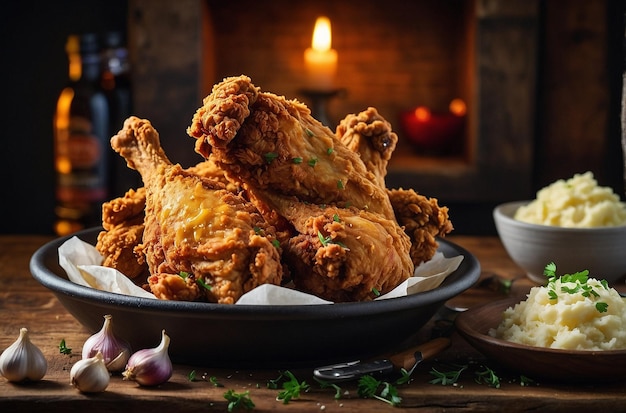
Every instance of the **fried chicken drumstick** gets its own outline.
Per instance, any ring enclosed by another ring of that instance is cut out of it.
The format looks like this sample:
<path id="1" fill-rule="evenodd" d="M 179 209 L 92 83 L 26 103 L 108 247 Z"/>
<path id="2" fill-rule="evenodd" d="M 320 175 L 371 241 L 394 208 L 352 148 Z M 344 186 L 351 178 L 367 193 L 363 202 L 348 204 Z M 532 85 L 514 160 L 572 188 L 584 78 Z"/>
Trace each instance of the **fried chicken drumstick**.
<path id="1" fill-rule="evenodd" d="M 123 129 L 111 139 L 112 148 L 125 158 L 129 167 L 138 170 L 144 183 L 146 204 L 143 240 L 139 248 L 145 255 L 150 272 L 148 282 L 151 290 L 157 298 L 193 301 L 205 301 L 223 303 L 234 303 L 244 293 L 261 284 L 280 284 L 283 270 L 278 250 L 273 244 L 274 237 L 273 227 L 269 226 L 253 205 L 240 196 L 225 189 L 223 183 L 203 178 L 171 163 L 161 148 L 158 133 L 147 120 L 131 117 L 125 121 Z"/>
<path id="2" fill-rule="evenodd" d="M 361 113 L 348 115 L 341 121 L 336 130 L 337 137 L 349 148 L 355 152 L 359 153 L 368 170 L 372 172 L 372 178 L 380 187 L 385 188 L 388 195 L 398 223 L 403 226 L 405 231 L 411 240 L 410 256 L 415 266 L 431 259 L 437 250 L 438 246 L 437 237 L 442 237 L 451 232 L 453 227 L 448 215 L 448 207 L 439 207 L 437 199 L 424 196 L 411 189 L 386 189 L 385 177 L 387 172 L 387 165 L 398 139 L 397 135 L 392 131 L 391 126 L 374 108 L 371 107 Z"/>

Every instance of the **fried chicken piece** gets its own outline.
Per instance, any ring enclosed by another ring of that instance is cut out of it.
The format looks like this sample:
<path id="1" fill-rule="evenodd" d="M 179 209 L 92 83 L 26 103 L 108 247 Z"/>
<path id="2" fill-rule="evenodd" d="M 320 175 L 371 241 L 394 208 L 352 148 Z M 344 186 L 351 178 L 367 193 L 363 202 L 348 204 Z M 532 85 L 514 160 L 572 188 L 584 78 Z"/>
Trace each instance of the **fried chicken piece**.
<path id="1" fill-rule="evenodd" d="M 354 152 L 359 154 L 368 171 L 373 174 L 372 179 L 382 188 L 386 188 L 385 179 L 387 172 L 387 166 L 398 140 L 398 136 L 392 131 L 391 124 L 382 117 L 375 108 L 369 107 L 368 109 L 357 114 L 349 114 L 338 125 L 335 132 L 338 139 L 348 148 Z"/>
<path id="2" fill-rule="evenodd" d="M 296 100 L 287 100 L 283 97 L 260 91 L 247 76 L 230 77 L 213 87 L 212 93 L 204 99 L 203 106 L 198 109 L 187 132 L 192 137 L 196 139 L 196 152 L 207 158 L 211 155 L 230 178 L 246 184 L 259 194 L 260 191 L 293 196 L 304 202 L 319 204 L 351 205 L 360 209 L 379 213 L 392 220 L 394 216 L 388 197 L 384 189 L 374 183 L 369 177 L 366 167 L 357 154 L 339 142 L 331 130 L 312 117 L 308 108 Z"/>
<path id="3" fill-rule="evenodd" d="M 409 239 L 400 227 L 393 220 L 389 220 L 380 214 L 359 210 L 355 208 L 341 208 L 333 206 L 321 206 L 300 202 L 293 198 L 288 198 L 274 195 L 271 201 L 296 229 L 297 235 L 289 239 L 283 253 L 284 259 L 291 269 L 293 282 L 298 290 L 305 291 L 335 302 L 364 301 L 376 298 L 376 291 L 384 295 L 413 274 L 413 265 L 407 252 L 411 247 Z"/>
<path id="4" fill-rule="evenodd" d="M 95 247 L 100 252 L 104 259 L 102 265 L 116 269 L 131 279 L 135 279 L 147 274 L 148 270 L 144 255 L 136 250 L 142 239 L 144 227 L 143 225 L 145 201 L 145 188 L 140 188 L 136 190 L 131 189 L 122 197 L 116 198 L 103 204 L 102 211 L 102 223 L 104 230 L 99 233 Z"/>
<path id="5" fill-rule="evenodd" d="M 407 190 L 401 189 L 390 189 L 388 193 L 396 215 L 398 223 L 403 226 L 405 231 L 411 239 L 411 247 L 410 254 L 413 262 L 416 266 L 423 262 L 429 261 L 437 251 L 438 245 L 436 237 L 443 237 L 454 229 L 448 215 L 448 208 L 439 206 L 437 198 L 428 198 L 411 189 Z"/>
<path id="6" fill-rule="evenodd" d="M 170 162 L 160 145 L 158 133 L 147 120 L 131 117 L 124 122 L 124 128 L 111 139 L 111 147 L 126 159 L 128 166 L 138 171 L 141 175 L 146 189 L 145 228 L 140 249 L 145 254 L 151 275 L 148 280 L 151 291 L 160 299 L 233 303 L 243 294 L 263 283 L 280 284 L 282 277 L 282 266 L 278 250 L 273 244 L 273 230 L 249 201 L 225 189 L 223 184 L 214 180 L 204 178 L 184 170 L 181 166 Z"/>
<path id="7" fill-rule="evenodd" d="M 295 283 L 298 288 L 333 301 L 359 301 L 373 298 L 372 288 L 385 293 L 413 274 L 414 268 L 409 256 L 410 246 L 409 238 L 398 225 L 385 188 L 380 186 L 372 173 L 368 171 L 359 154 L 347 147 L 327 128 L 311 116 L 308 108 L 300 102 L 260 91 L 245 75 L 227 79 L 214 87 L 194 116 L 187 133 L 196 140 L 196 151 L 206 157 L 211 156 L 226 172 L 230 179 L 239 180 L 261 212 L 281 229 L 285 222 L 294 229 L 287 239 L 280 239 L 284 249 L 283 254 L 290 268 Z"/>
<path id="8" fill-rule="evenodd" d="M 437 198 L 427 198 L 413 190 L 395 189 L 387 191 L 398 223 L 403 226 L 412 243 L 410 253 L 413 262 L 416 267 L 421 263 L 430 260 L 437 250 L 438 244 L 436 237 L 442 237 L 454 230 L 448 216 L 448 208 L 439 206 Z M 387 171 L 387 165 L 398 139 L 397 135 L 392 131 L 391 124 L 380 115 L 375 108 L 371 107 L 356 115 L 348 115 L 341 121 L 336 130 L 337 137 L 350 149 L 360 154 L 361 158 L 368 168 L 373 173 L 375 182 L 381 187 L 386 188 L 385 179 Z"/>

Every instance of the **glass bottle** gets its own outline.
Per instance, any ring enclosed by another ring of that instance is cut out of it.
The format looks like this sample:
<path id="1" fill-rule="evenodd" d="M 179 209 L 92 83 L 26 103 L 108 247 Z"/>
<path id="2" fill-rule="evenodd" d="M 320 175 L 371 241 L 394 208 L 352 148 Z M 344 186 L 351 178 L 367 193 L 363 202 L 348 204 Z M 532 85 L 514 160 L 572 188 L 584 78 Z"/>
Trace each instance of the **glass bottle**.
<path id="1" fill-rule="evenodd" d="M 102 61 L 101 86 L 108 100 L 110 113 L 109 131 L 113 135 L 123 127 L 123 122 L 131 115 L 132 109 L 131 75 L 128 51 L 125 45 L 122 33 L 115 31 L 111 31 L 104 34 L 104 46 L 101 53 Z M 113 154 L 110 165 L 110 188 L 112 197 L 122 196 L 129 188 L 136 188 L 142 183 L 139 174 L 128 167 L 123 157 Z"/>
<path id="2" fill-rule="evenodd" d="M 111 151 L 109 143 L 109 106 L 105 95 L 100 86 L 101 69 L 98 39 L 95 34 L 85 34 L 80 36 L 72 35 L 68 37 L 66 48 L 69 64 L 69 83 L 62 91 L 58 99 L 56 112 L 54 118 L 54 162 L 56 174 L 56 218 L 54 229 L 58 235 L 66 235 L 81 229 L 101 224 L 102 203 L 108 199 L 108 159 Z"/>

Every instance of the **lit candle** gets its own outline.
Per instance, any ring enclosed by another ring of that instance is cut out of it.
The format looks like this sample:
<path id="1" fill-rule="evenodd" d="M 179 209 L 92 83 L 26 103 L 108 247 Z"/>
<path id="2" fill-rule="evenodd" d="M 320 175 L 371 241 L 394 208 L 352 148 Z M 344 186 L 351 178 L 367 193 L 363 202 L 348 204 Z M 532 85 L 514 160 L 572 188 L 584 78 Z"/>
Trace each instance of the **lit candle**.
<path id="1" fill-rule="evenodd" d="M 307 73 L 307 85 L 310 89 L 317 90 L 328 90 L 333 88 L 334 84 L 334 80 L 338 59 L 336 50 L 331 48 L 331 29 L 330 20 L 326 17 L 318 17 L 316 21 L 313 33 L 312 47 L 305 50 L 304 56 Z"/>

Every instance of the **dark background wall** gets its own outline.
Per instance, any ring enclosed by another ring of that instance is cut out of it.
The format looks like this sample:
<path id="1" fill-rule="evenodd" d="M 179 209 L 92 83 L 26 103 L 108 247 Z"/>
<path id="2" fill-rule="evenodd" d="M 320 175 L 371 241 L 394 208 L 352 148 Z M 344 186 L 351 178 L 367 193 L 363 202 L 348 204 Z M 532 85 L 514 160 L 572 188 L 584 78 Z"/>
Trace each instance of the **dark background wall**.
<path id="1" fill-rule="evenodd" d="M 124 0 L 93 0 L 29 1 L 11 0 L 0 4 L 0 38 L 2 54 L 1 72 L 4 85 L 0 94 L 0 175 L 2 179 L 0 209 L 0 233 L 33 233 L 52 234 L 54 178 L 52 152 L 53 145 L 52 124 L 56 100 L 67 79 L 67 62 L 65 52 L 65 42 L 68 35 L 73 33 L 98 32 L 114 30 L 126 31 L 128 2 Z"/>

